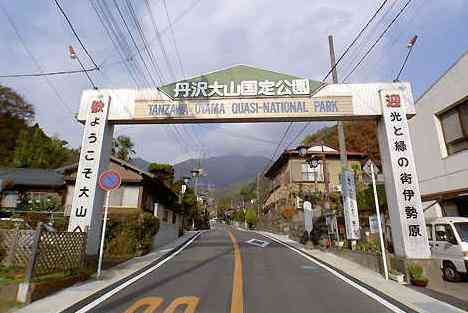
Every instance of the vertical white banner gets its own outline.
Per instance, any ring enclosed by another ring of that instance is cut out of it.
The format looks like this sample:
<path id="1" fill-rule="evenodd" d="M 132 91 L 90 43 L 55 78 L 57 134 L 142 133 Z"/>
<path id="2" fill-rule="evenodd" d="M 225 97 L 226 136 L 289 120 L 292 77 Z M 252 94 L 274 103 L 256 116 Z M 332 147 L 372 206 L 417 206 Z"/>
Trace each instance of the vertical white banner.
<path id="1" fill-rule="evenodd" d="M 342 193 L 346 230 L 347 240 L 356 240 L 360 239 L 360 229 L 358 211 L 356 196 L 355 184 L 354 177 L 354 172 L 350 170 L 344 170 L 341 177 Z"/>
<path id="2" fill-rule="evenodd" d="M 399 90 L 383 90 L 380 95 L 382 104 L 383 118 L 379 125 L 379 141 L 385 178 L 385 183 L 395 254 L 399 256 L 410 258 L 427 258 L 431 256 L 428 244 L 425 223 L 420 194 L 418 179 L 416 171 L 406 114 L 404 107 L 410 99 L 404 99 Z"/>
<path id="3" fill-rule="evenodd" d="M 112 133 L 113 127 L 107 123 L 107 119 L 111 98 L 110 96 L 100 96 L 90 101 L 88 111 L 81 148 L 79 164 L 76 177 L 72 207 L 70 214 L 70 219 L 68 227 L 68 231 L 85 231 L 88 227 L 88 241 L 87 250 L 88 254 L 97 254 L 101 227 L 103 200 L 103 191 L 97 188 L 99 175 L 107 166 L 109 161 L 110 147 L 112 140 Z"/>
<path id="4" fill-rule="evenodd" d="M 312 206 L 310 202 L 308 201 L 304 201 L 303 205 L 304 211 L 304 220 L 305 230 L 309 233 L 312 231 L 313 227 L 313 221 Z"/>

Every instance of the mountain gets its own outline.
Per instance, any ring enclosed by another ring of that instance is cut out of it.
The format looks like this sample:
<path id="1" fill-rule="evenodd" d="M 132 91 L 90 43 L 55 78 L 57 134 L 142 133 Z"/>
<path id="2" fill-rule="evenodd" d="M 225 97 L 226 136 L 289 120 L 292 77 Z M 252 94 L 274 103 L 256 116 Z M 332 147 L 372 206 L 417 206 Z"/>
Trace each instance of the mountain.
<path id="1" fill-rule="evenodd" d="M 245 182 L 252 178 L 265 167 L 269 160 L 267 158 L 260 156 L 227 155 L 225 156 L 212 157 L 201 160 L 201 167 L 206 175 L 200 179 L 200 184 L 205 185 L 213 185 L 218 189 L 234 184 Z M 193 160 L 191 159 L 174 165 L 177 178 L 184 176 L 191 176 L 190 170 L 192 170 L 193 166 L 197 167 L 199 160 Z"/>
<path id="2" fill-rule="evenodd" d="M 148 171 L 148 167 L 150 163 L 150 162 L 147 161 L 141 158 L 137 157 L 134 159 L 129 160 L 129 163 L 142 170 Z"/>

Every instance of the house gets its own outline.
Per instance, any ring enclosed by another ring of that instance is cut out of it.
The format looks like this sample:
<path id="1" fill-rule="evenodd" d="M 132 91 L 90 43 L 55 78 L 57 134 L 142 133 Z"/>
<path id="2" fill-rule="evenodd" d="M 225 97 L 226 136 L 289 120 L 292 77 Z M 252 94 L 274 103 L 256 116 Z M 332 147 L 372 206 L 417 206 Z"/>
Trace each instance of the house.
<path id="1" fill-rule="evenodd" d="M 315 168 L 306 163 L 306 158 L 300 156 L 298 151 L 294 150 L 286 150 L 281 155 L 270 167 L 266 172 L 264 176 L 271 181 L 271 189 L 263 207 L 263 211 L 266 212 L 273 208 L 280 210 L 292 204 L 302 194 L 309 194 L 315 192 L 325 192 L 324 165 L 325 164 L 329 179 L 329 192 L 337 192 L 341 191 L 340 178 L 341 169 L 340 154 L 338 150 L 332 147 L 323 145 L 313 145 L 308 147 L 306 157 L 315 156 L 319 157 L 320 162 Z M 347 151 L 349 169 L 361 169 L 361 162 L 366 159 L 366 155 L 362 153 Z M 323 156 L 325 162 L 321 161 Z"/>
<path id="2" fill-rule="evenodd" d="M 111 192 L 109 214 L 126 214 L 140 212 L 144 211 L 157 214 L 161 217 L 161 221 L 165 222 L 172 219 L 172 210 L 175 208 L 169 208 L 173 203 L 177 203 L 177 196 L 166 184 L 151 173 L 139 168 L 134 165 L 111 156 L 108 169 L 113 170 L 120 174 L 121 178 L 121 188 Z M 65 209 L 65 214 L 69 215 L 73 199 L 76 175 L 78 167 L 78 163 L 58 169 L 57 171 L 63 173 L 66 186 Z"/>
<path id="3" fill-rule="evenodd" d="M 417 114 L 409 121 L 416 166 L 423 204 L 426 218 L 449 216 L 461 216 L 468 217 L 468 83 L 468 52 L 466 52 L 417 100 L 416 105 Z"/>
<path id="4" fill-rule="evenodd" d="M 54 170 L 46 169 L 22 168 L 0 168 L 0 207 L 4 210 L 30 209 L 33 206 L 35 210 L 48 209 L 52 203 L 56 206 L 62 206 L 66 189 L 63 175 Z"/>

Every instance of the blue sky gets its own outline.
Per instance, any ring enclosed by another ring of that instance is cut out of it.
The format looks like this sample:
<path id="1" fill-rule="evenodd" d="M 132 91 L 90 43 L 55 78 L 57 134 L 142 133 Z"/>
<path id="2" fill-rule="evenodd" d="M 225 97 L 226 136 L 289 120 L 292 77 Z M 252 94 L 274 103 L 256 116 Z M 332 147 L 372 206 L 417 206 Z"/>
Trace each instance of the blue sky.
<path id="1" fill-rule="evenodd" d="M 321 1 L 299 0 L 282 1 L 246 0 L 222 0 L 218 1 L 198 0 L 167 0 L 171 19 L 186 13 L 174 22 L 174 31 L 186 76 L 192 76 L 234 64 L 243 63 L 319 80 L 323 77 L 329 67 L 327 34 L 334 34 L 337 56 L 341 53 L 379 5 L 380 1 Z M 424 92 L 468 47 L 468 2 L 461 0 L 431 1 L 413 0 L 406 11 L 360 68 L 348 81 L 355 82 L 390 81 L 394 78 L 406 53 L 406 43 L 415 33 L 420 37 L 401 79 L 411 81 L 416 97 Z M 176 142 L 172 128 L 164 125 L 118 127 L 116 134 L 128 134 L 135 140 L 138 155 L 148 160 L 172 163 L 193 156 L 203 155 L 243 154 L 271 156 L 278 140 L 287 124 L 283 123 L 243 124 L 180 126 L 182 133 L 187 134 L 181 144 Z M 72 44 L 86 64 L 90 64 L 52 1 L 0 0 L 1 7 L 10 15 L 25 43 L 45 71 L 76 69 L 78 64 L 67 56 L 67 46 Z M 36 119 L 49 134 L 61 136 L 74 147 L 80 146 L 82 126 L 73 121 L 72 113 L 77 111 L 82 90 L 90 87 L 83 74 L 49 79 L 63 100 L 59 99 L 43 78 L 0 79 L 0 83 L 15 89 L 34 105 L 37 113 Z M 119 54 L 114 49 L 91 6 L 89 1 L 60 0 L 94 59 L 102 65 L 102 72 L 91 74 L 98 86 L 108 88 L 134 88 L 122 64 Z M 0 62 L 0 74 L 38 72 L 37 68 L 19 41 L 4 12 L 0 10 L 0 39 L 2 43 Z M 402 0 L 389 0 L 376 21 L 339 68 L 339 75 L 343 77 L 404 4 Z M 169 56 L 177 80 L 182 78 L 161 0 L 149 0 L 159 28 L 163 33 L 163 43 Z M 143 1 L 133 1 L 148 39 L 154 38 L 154 31 Z M 151 45 L 159 60 L 163 57 L 158 43 L 155 39 Z M 288 143 L 303 125 L 297 123 L 288 137 Z M 314 123 L 308 131 L 322 127 L 326 123 Z M 166 77 L 170 77 L 168 68 L 163 68 Z M 263 139 L 256 142 L 252 137 Z M 106 1 L 112 7 L 113 1 Z"/>

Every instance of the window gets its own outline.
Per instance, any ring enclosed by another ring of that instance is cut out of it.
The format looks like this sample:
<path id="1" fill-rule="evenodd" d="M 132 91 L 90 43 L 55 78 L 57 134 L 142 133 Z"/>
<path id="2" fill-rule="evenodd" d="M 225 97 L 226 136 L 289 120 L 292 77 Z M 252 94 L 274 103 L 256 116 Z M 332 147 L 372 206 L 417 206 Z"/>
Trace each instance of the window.
<path id="1" fill-rule="evenodd" d="M 302 180 L 305 181 L 315 181 L 315 180 L 319 181 L 323 181 L 323 176 L 322 165 L 320 164 L 316 167 L 315 168 L 306 163 L 302 163 Z"/>
<path id="2" fill-rule="evenodd" d="M 432 229 L 433 229 L 432 225 L 428 224 L 430 225 L 426 225 L 426 228 L 429 242 L 430 241 L 434 240 L 433 239 Z"/>
<path id="3" fill-rule="evenodd" d="M 119 188 L 119 189 L 112 191 L 110 195 L 110 206 L 113 207 L 122 207 L 123 203 L 123 198 L 124 188 Z"/>
<path id="4" fill-rule="evenodd" d="M 446 224 L 438 224 L 436 225 L 435 226 L 435 231 L 436 241 L 446 241 L 452 243 L 456 242 L 456 240 L 454 234 L 450 225 Z"/>
<path id="5" fill-rule="evenodd" d="M 461 240 L 464 242 L 468 242 L 468 223 L 466 222 L 456 222 L 458 223 L 454 223 L 456 229 L 459 235 Z"/>
<path id="6" fill-rule="evenodd" d="M 174 213 L 176 212 L 172 212 L 172 224 L 176 224 L 177 219 L 177 215 Z"/>
<path id="7" fill-rule="evenodd" d="M 447 149 L 448 155 L 464 150 L 468 150 L 468 99 L 465 100 L 453 108 L 439 115 L 439 117 L 443 131 L 444 139 Z"/>

